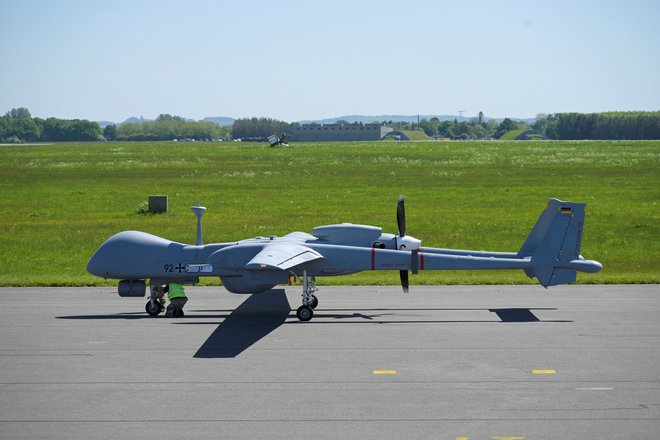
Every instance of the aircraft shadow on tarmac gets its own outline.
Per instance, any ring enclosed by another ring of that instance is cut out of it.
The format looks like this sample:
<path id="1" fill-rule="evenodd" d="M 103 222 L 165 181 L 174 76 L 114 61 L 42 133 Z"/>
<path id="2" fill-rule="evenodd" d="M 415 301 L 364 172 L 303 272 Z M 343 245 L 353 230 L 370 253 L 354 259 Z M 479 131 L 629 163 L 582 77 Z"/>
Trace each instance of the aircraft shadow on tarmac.
<path id="1" fill-rule="evenodd" d="M 195 354 L 194 358 L 233 358 L 285 323 L 291 311 L 291 307 L 286 296 L 284 289 L 273 289 L 264 293 L 251 295 L 238 307 L 222 321 Z M 181 325 L 198 324 L 194 322 L 176 322 Z"/>
<path id="2" fill-rule="evenodd" d="M 199 319 L 223 319 L 217 327 L 195 354 L 195 358 L 233 358 L 263 338 L 284 323 L 292 311 L 284 289 L 273 289 L 262 294 L 252 294 L 239 306 L 233 310 L 204 310 L 204 312 L 214 312 L 214 314 L 187 313 L 184 320 L 176 319 L 171 323 L 182 325 L 217 324 L 217 321 L 199 321 Z M 151 317 L 144 312 L 121 312 L 123 313 L 108 314 L 61 316 L 55 317 L 59 319 L 84 320 L 112 320 L 159 319 Z"/>
<path id="3" fill-rule="evenodd" d="M 542 310 L 558 310 L 554 308 L 500 308 L 496 309 L 480 308 L 381 308 L 359 309 L 320 309 L 315 313 L 312 321 L 303 323 L 296 319 L 283 289 L 273 289 L 264 293 L 251 295 L 239 306 L 233 310 L 191 310 L 183 320 L 173 320 L 172 324 L 181 325 L 218 325 L 212 333 L 193 356 L 197 358 L 234 358 L 285 323 L 305 325 L 342 323 L 359 324 L 446 324 L 477 323 L 492 324 L 505 323 L 532 323 L 539 322 L 564 323 L 573 321 L 541 320 L 531 311 Z M 399 313 L 418 312 L 486 311 L 497 314 L 500 321 L 490 319 L 476 320 L 390 319 Z M 59 316 L 58 319 L 102 320 L 107 319 L 155 319 L 142 312 L 125 312 L 107 315 L 93 315 Z M 213 319 L 213 321 L 200 321 L 200 319 Z M 217 318 L 225 318 L 218 324 Z M 200 315 L 196 312 L 207 312 Z"/>
<path id="4" fill-rule="evenodd" d="M 195 358 L 233 358 L 263 338 L 283 324 L 297 324 L 304 325 L 340 323 L 344 320 L 359 318 L 349 323 L 406 324 L 433 323 L 498 323 L 491 320 L 466 321 L 402 320 L 391 321 L 381 319 L 387 315 L 393 315 L 397 311 L 458 311 L 475 310 L 488 311 L 496 314 L 502 323 L 524 323 L 543 322 L 564 323 L 573 321 L 545 320 L 541 321 L 531 310 L 557 310 L 553 308 L 541 308 L 535 309 L 521 308 L 481 309 L 379 309 L 357 310 L 332 309 L 320 310 L 314 314 L 314 320 L 305 323 L 295 320 L 286 322 L 292 311 L 283 289 L 277 289 L 264 294 L 252 295 L 226 318 L 218 326 L 195 354 Z M 208 324 L 205 322 L 176 322 L 181 325 L 194 324 Z M 345 312 L 343 313 L 327 313 L 329 312 Z M 389 313 L 373 313 L 375 312 L 391 312 Z"/>
<path id="5" fill-rule="evenodd" d="M 286 321 L 292 316 L 292 310 L 283 289 L 275 289 L 264 294 L 252 295 L 222 321 L 195 354 L 194 358 L 234 358 L 283 324 L 297 324 L 304 325 L 342 323 L 347 319 L 354 319 L 349 323 L 406 324 L 433 323 L 498 323 L 492 320 L 479 320 L 467 321 L 455 320 L 449 321 L 427 320 L 383 320 L 384 316 L 395 315 L 397 311 L 488 311 L 496 314 L 502 323 L 527 322 L 543 322 L 561 323 L 573 321 L 545 320 L 541 321 L 531 310 L 558 310 L 554 308 L 515 308 L 485 309 L 481 308 L 403 309 L 395 308 L 365 309 L 357 311 L 353 309 L 332 309 L 320 310 L 314 314 L 314 320 L 305 323 L 295 320 Z M 215 324 L 215 322 L 199 322 L 182 321 L 175 324 L 184 325 Z"/>

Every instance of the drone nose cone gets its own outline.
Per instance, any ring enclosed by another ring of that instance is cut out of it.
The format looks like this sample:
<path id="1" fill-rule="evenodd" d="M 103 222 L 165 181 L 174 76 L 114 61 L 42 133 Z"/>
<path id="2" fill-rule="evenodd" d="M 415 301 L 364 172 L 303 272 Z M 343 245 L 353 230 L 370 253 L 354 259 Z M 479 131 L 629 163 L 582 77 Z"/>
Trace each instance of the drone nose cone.
<path id="1" fill-rule="evenodd" d="M 102 276 L 100 268 L 97 261 L 92 257 L 89 261 L 86 267 L 87 272 L 88 272 L 93 275 L 98 276 Z"/>
<path id="2" fill-rule="evenodd" d="M 92 256 L 87 264 L 86 270 L 91 274 L 97 276 L 106 278 L 108 274 L 106 270 L 106 261 L 105 254 L 106 254 L 103 244 Z"/>
<path id="3" fill-rule="evenodd" d="M 125 231 L 114 235 L 105 241 L 97 250 L 87 264 L 87 271 L 94 275 L 105 278 L 141 278 L 152 267 L 162 267 L 161 262 L 164 258 L 168 262 L 168 253 L 177 254 L 183 245 L 146 233 L 138 231 Z"/>

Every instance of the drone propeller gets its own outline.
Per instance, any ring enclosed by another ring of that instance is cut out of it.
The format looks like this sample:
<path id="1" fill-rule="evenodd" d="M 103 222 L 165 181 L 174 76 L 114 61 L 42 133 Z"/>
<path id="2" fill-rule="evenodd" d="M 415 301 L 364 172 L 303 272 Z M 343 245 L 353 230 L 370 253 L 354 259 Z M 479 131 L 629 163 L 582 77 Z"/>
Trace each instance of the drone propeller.
<path id="1" fill-rule="evenodd" d="M 411 269 L 413 274 L 418 274 L 420 267 L 420 255 L 419 250 L 422 242 L 413 237 L 406 236 L 405 205 L 404 196 L 400 194 L 397 204 L 397 221 L 399 232 L 399 236 L 394 239 L 395 245 L 395 249 L 400 250 L 411 250 Z M 400 277 L 401 283 L 404 293 L 409 293 L 409 274 L 408 270 L 400 270 Z"/>
<path id="2" fill-rule="evenodd" d="M 405 222 L 405 215 L 404 196 L 400 194 L 397 204 L 397 223 L 400 237 L 405 237 L 405 231 L 406 227 Z"/>
<path id="3" fill-rule="evenodd" d="M 400 277 L 401 283 L 403 290 L 404 294 L 409 292 L 409 286 L 408 271 L 406 270 L 400 270 Z"/>
<path id="4" fill-rule="evenodd" d="M 399 234 L 399 237 L 402 238 L 405 236 L 405 231 L 406 227 L 405 220 L 405 209 L 404 196 L 400 195 L 398 199 L 397 206 L 397 222 Z M 404 293 L 409 293 L 409 279 L 407 270 L 400 270 L 400 277 L 401 283 Z"/>

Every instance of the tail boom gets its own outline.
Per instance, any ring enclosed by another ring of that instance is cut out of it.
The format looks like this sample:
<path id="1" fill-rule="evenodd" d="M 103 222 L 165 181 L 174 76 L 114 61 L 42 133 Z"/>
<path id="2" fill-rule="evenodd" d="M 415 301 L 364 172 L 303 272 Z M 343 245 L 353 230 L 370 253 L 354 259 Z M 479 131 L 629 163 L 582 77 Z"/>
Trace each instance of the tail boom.
<path id="1" fill-rule="evenodd" d="M 577 278 L 577 272 L 596 273 L 602 269 L 602 264 L 597 261 L 584 259 L 580 254 L 585 214 L 585 204 L 561 201 L 557 199 L 550 199 L 546 208 L 540 216 L 532 230 L 518 252 L 497 252 L 428 248 L 420 248 L 420 257 L 426 261 L 421 265 L 427 269 L 453 270 L 492 269 L 523 269 L 530 278 L 536 277 L 543 287 L 575 282 Z"/>

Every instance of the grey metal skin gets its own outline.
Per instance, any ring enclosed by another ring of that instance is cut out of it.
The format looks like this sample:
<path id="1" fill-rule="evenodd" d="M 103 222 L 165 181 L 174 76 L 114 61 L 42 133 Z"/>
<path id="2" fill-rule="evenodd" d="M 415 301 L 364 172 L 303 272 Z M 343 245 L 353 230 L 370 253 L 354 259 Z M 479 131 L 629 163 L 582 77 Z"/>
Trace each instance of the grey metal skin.
<path id="1" fill-rule="evenodd" d="M 313 294 L 315 277 L 345 275 L 367 270 L 397 270 L 401 272 L 403 288 L 407 291 L 407 271 L 441 270 L 522 269 L 530 277 L 536 277 L 541 285 L 545 287 L 576 281 L 576 271 L 593 273 L 601 270 L 602 266 L 599 262 L 585 259 L 580 255 L 584 218 L 584 204 L 551 199 L 518 252 L 494 252 L 421 247 L 420 241 L 405 234 L 405 218 L 402 196 L 399 201 L 398 219 L 400 231 L 399 235 L 383 233 L 379 227 L 346 223 L 317 227 L 311 233 L 294 232 L 282 237 L 268 236 L 232 242 L 201 245 L 185 245 L 140 231 L 125 231 L 112 236 L 101 245 L 86 265 L 89 272 L 100 277 L 132 281 L 150 279 L 152 285 L 175 281 L 185 284 L 198 282 L 200 276 L 218 276 L 227 290 L 234 293 L 257 293 L 288 282 L 290 274 L 303 278 L 303 305 L 298 315 L 301 320 L 311 319 L 311 302 L 317 301 Z M 201 231 L 198 240 L 201 244 Z"/>

